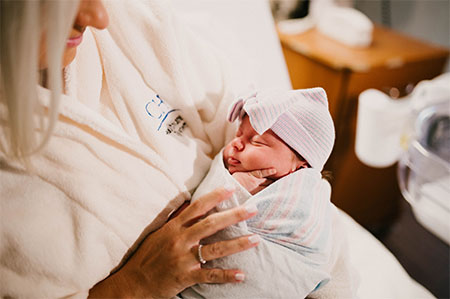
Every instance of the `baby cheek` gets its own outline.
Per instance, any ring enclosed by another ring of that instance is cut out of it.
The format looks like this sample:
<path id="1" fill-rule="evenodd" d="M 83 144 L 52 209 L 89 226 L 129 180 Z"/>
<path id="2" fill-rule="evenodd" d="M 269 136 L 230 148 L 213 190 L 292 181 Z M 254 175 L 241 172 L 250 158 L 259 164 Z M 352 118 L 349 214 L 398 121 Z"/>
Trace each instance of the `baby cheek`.
<path id="1" fill-rule="evenodd" d="M 223 152 L 223 156 L 226 157 L 228 157 L 229 156 L 231 151 L 233 147 L 232 147 L 231 143 L 228 143 L 224 148 Z"/>
<path id="2" fill-rule="evenodd" d="M 245 157 L 248 163 L 248 166 L 252 168 L 252 170 L 255 170 L 269 168 L 273 166 L 273 157 L 267 153 L 263 153 L 259 150 L 249 150 L 245 152 Z"/>
<path id="3" fill-rule="evenodd" d="M 291 161 L 293 160 L 285 156 L 280 156 L 276 158 L 274 158 L 273 163 L 276 167 L 277 171 L 277 176 L 281 176 L 280 177 L 288 174 L 294 170 L 296 169 L 296 164 Z"/>

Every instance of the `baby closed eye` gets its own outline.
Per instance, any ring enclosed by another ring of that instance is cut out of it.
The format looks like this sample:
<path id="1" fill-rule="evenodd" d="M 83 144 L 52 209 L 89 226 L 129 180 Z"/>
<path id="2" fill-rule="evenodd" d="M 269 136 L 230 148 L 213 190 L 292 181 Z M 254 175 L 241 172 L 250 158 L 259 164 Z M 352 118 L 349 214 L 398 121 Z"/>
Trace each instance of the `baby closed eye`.
<path id="1" fill-rule="evenodd" d="M 267 142 L 264 140 L 259 136 L 256 136 L 251 139 L 251 143 L 258 146 L 268 146 Z"/>

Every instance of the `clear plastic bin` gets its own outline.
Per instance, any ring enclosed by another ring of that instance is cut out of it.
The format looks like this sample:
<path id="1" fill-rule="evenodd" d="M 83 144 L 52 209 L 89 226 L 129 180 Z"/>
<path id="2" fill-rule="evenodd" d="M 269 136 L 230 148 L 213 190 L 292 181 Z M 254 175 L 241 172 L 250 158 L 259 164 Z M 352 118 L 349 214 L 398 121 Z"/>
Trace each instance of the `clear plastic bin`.
<path id="1" fill-rule="evenodd" d="M 450 100 L 427 107 L 420 112 L 415 119 L 413 137 L 408 149 L 399 161 L 398 172 L 398 178 L 401 191 L 404 197 L 411 205 L 414 213 L 417 219 L 421 224 L 450 245 L 450 124 Z"/>

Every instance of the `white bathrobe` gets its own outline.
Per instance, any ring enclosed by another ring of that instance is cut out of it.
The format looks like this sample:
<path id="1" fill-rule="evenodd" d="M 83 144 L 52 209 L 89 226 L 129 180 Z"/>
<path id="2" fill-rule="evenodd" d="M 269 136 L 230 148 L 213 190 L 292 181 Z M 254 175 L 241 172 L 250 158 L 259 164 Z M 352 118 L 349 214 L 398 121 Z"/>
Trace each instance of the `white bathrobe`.
<path id="1" fill-rule="evenodd" d="M 3 127 L 0 131 L 0 278 L 0 296 L 46 298 L 70 296 L 86 297 L 90 288 L 109 274 L 148 232 L 155 230 L 165 222 L 171 212 L 187 199 L 209 169 L 211 160 L 234 130 L 226 122 L 226 111 L 233 97 L 226 72 L 226 66 L 214 49 L 178 22 L 170 13 L 167 1 L 109 1 L 105 1 L 111 21 L 109 27 L 101 31 L 87 29 L 76 59 L 66 71 L 67 95 L 61 99 L 60 116 L 52 138 L 42 153 L 32 158 L 32 173 L 25 172 L 23 168 L 7 159 L 4 150 L 5 138 Z M 43 106 L 48 104 L 49 91 L 39 86 L 39 99 Z M 0 103 L 0 125 L 5 127 L 5 106 Z"/>

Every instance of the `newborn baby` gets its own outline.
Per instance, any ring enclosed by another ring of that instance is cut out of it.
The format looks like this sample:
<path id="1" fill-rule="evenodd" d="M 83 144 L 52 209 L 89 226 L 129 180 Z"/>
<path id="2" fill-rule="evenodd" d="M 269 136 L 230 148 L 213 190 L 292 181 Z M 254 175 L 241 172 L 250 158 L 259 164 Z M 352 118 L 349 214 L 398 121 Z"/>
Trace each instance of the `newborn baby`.
<path id="1" fill-rule="evenodd" d="M 226 145 L 223 151 L 223 160 L 225 166 L 233 177 L 247 190 L 253 195 L 255 194 L 276 180 L 289 174 L 299 169 L 308 167 L 306 160 L 293 150 L 279 137 L 270 129 L 260 135 L 252 128 L 247 114 L 243 118 L 235 137 L 230 143 Z"/>
<path id="2" fill-rule="evenodd" d="M 253 233 L 258 235 L 263 239 L 258 246 L 246 252 L 207 262 L 204 267 L 230 268 L 235 267 L 246 271 L 246 280 L 239 284 L 219 285 L 200 284 L 186 290 L 181 294 L 183 298 L 245 298 L 249 297 L 280 298 L 303 298 L 318 289 L 329 281 L 329 274 L 325 268 L 330 252 L 331 226 L 331 205 L 330 200 L 331 188 L 328 182 L 322 178 L 321 171 L 331 152 L 335 138 L 333 122 L 329 112 L 325 91 L 320 88 L 302 90 L 258 92 L 244 99 L 240 99 L 231 106 L 228 119 L 232 122 L 239 119 L 240 124 L 235 137 L 215 158 L 208 174 L 194 193 L 192 201 L 220 186 L 233 186 L 236 190 L 230 200 L 220 203 L 216 210 L 224 210 L 249 203 L 255 204 L 259 212 L 255 217 L 219 232 L 204 241 L 205 244 Z"/>

